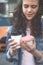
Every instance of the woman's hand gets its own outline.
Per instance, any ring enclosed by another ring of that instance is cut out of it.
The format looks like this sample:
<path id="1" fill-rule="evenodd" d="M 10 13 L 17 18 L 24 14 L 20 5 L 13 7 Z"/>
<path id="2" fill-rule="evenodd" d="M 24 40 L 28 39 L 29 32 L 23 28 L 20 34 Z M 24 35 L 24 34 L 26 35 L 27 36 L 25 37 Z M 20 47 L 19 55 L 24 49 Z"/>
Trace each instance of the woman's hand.
<path id="1" fill-rule="evenodd" d="M 13 56 L 15 51 L 19 48 L 16 48 L 20 45 L 18 44 L 17 43 L 14 39 L 9 39 L 10 44 L 9 42 L 10 47 L 9 52 L 10 56 Z"/>
<path id="2" fill-rule="evenodd" d="M 21 47 L 28 51 L 29 52 L 31 52 L 32 53 L 36 48 L 35 38 L 32 36 L 24 36 L 26 37 L 22 37 L 21 43 Z"/>
<path id="3" fill-rule="evenodd" d="M 21 47 L 23 48 L 34 55 L 37 59 L 40 59 L 42 55 L 41 52 L 36 49 L 36 45 L 35 38 L 32 36 L 28 37 L 30 36 L 26 36 L 22 38 L 21 43 Z M 32 45 L 31 43 L 32 41 Z M 30 46 L 30 44 L 31 44 L 31 45 Z"/>

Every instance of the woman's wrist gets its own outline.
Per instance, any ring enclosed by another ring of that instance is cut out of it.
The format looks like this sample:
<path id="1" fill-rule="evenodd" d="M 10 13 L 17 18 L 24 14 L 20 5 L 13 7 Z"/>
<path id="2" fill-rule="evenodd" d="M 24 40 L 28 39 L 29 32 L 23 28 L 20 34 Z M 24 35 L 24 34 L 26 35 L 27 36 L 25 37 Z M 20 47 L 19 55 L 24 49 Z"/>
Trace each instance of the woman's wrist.
<path id="1" fill-rule="evenodd" d="M 13 50 L 9 50 L 9 54 L 12 58 L 14 55 L 14 51 Z"/>
<path id="2" fill-rule="evenodd" d="M 41 59 L 42 54 L 41 53 L 41 52 L 36 49 L 35 50 L 31 52 L 37 59 Z"/>

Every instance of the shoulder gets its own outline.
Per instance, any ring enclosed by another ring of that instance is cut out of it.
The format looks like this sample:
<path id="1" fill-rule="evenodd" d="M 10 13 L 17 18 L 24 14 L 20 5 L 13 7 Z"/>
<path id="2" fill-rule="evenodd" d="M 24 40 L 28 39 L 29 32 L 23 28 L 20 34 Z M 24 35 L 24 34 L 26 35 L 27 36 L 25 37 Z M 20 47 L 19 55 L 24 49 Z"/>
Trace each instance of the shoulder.
<path id="1" fill-rule="evenodd" d="M 12 31 L 12 26 L 8 29 L 8 33 L 11 33 Z"/>
<path id="2" fill-rule="evenodd" d="M 43 18 L 41 18 L 41 22 L 43 26 Z"/>
<path id="3" fill-rule="evenodd" d="M 43 17 L 41 20 L 41 24 L 42 30 L 43 32 Z"/>
<path id="4" fill-rule="evenodd" d="M 9 39 L 11 35 L 12 31 L 12 27 L 13 26 L 9 27 L 7 35 L 7 38 L 5 39 Z"/>

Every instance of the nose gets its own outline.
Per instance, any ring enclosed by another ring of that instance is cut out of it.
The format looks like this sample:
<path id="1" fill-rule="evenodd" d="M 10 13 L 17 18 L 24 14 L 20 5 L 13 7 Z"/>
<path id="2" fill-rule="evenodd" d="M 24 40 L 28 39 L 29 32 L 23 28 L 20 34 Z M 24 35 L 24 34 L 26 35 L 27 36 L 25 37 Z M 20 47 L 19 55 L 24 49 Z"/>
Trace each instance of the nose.
<path id="1" fill-rule="evenodd" d="M 28 8 L 28 12 L 32 12 L 30 11 L 32 10 L 30 6 Z"/>

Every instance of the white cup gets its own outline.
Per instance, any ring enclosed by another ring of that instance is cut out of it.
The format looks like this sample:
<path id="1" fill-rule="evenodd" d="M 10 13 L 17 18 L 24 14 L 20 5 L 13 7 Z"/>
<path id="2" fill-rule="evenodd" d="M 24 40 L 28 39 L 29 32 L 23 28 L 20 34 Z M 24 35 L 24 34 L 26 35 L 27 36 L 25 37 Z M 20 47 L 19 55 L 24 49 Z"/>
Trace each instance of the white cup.
<path id="1" fill-rule="evenodd" d="M 12 35 L 11 34 L 11 38 L 15 40 L 19 45 L 20 43 L 20 42 L 22 35 L 14 35 L 16 36 Z M 19 46 L 16 48 L 20 48 L 20 44 Z"/>

